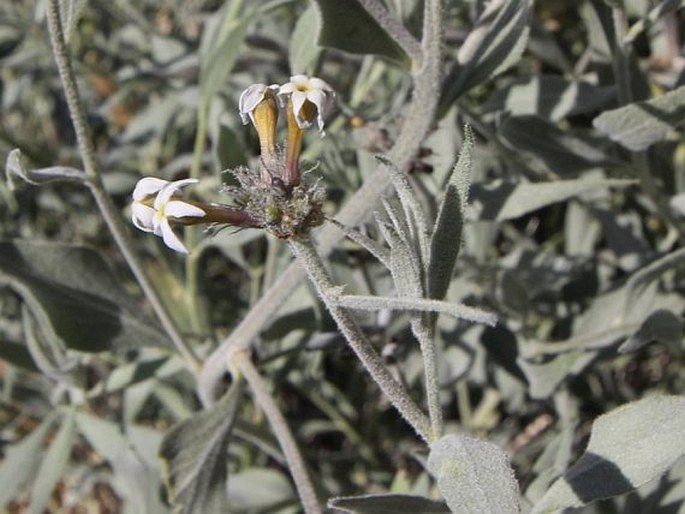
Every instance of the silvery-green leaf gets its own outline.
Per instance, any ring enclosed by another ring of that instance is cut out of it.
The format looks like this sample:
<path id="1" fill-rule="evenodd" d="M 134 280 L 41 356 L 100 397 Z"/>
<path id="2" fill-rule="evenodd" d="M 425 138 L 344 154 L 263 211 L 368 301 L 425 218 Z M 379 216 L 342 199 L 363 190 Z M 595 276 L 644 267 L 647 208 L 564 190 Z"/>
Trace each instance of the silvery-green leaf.
<path id="1" fill-rule="evenodd" d="M 549 398 L 561 384 L 582 372 L 597 356 L 598 351 L 583 351 L 577 350 L 557 355 L 547 361 L 539 363 L 519 357 L 516 361 L 528 380 L 530 396 L 535 399 L 542 399 Z M 613 342 L 621 336 L 612 336 L 609 342 Z"/>
<path id="2" fill-rule="evenodd" d="M 228 478 L 227 487 L 228 503 L 225 508 L 225 512 L 263 512 L 296 501 L 296 496 L 290 481 L 283 473 L 272 469 L 253 467 L 239 473 L 233 474 Z"/>
<path id="3" fill-rule="evenodd" d="M 399 494 L 378 494 L 349 497 L 343 497 L 333 498 L 328 501 L 328 507 L 334 509 L 344 512 L 354 514 L 449 514 L 452 512 L 444 502 L 435 501 L 425 497 Z"/>
<path id="4" fill-rule="evenodd" d="M 538 514 L 554 512 L 568 508 L 579 507 L 600 499 L 624 494 L 664 474 L 673 463 L 685 455 L 685 438 L 682 433 L 685 422 L 685 398 L 681 396 L 652 396 L 620 407 L 596 419 L 593 425 L 588 445 L 585 452 L 572 468 L 559 478 L 534 507 L 533 513 Z"/>
<path id="5" fill-rule="evenodd" d="M 498 134 L 510 149 L 527 157 L 550 173 L 561 176 L 568 176 L 593 168 L 619 165 L 618 161 L 614 160 L 593 141 L 581 138 L 561 129 L 556 125 L 536 115 L 513 116 L 505 115 L 498 126 Z"/>
<path id="6" fill-rule="evenodd" d="M 29 481 L 34 477 L 43 453 L 43 442 L 50 428 L 58 415 L 58 411 L 53 411 L 28 435 L 18 442 L 8 446 L 3 457 L 0 467 L 0 506 L 4 506 L 12 499 L 18 496 Z"/>
<path id="7" fill-rule="evenodd" d="M 478 23 L 468 36 L 459 51 L 457 62 L 449 73 L 444 82 L 443 93 L 440 104 L 443 111 L 463 94 L 473 87 L 513 66 L 520 58 L 526 46 L 529 32 L 529 22 L 532 0 L 498 0 L 490 4 L 490 8 L 486 9 Z"/>
<path id="8" fill-rule="evenodd" d="M 128 428 L 107 420 L 90 415 L 80 411 L 76 415 L 76 421 L 79 431 L 96 452 L 104 458 L 113 469 L 113 479 L 112 484 L 117 492 L 134 512 L 143 512 L 153 514 L 163 512 L 158 494 L 150 494 L 150 491 L 158 491 L 161 486 L 159 473 L 146 464 L 121 429 Z"/>
<path id="9" fill-rule="evenodd" d="M 685 121 L 685 85 L 677 89 L 646 101 L 636 102 L 603 113 L 594 119 L 593 123 L 596 128 L 605 133 L 614 141 L 633 151 L 640 151 L 646 149 L 653 144 L 664 139 L 670 132 L 680 129 Z"/>
<path id="10" fill-rule="evenodd" d="M 73 410 L 68 410 L 62 418 L 60 428 L 51 443 L 40 466 L 31 492 L 30 509 L 30 514 L 42 514 L 52 495 L 55 485 L 62 475 L 63 470 L 70 457 L 73 445 L 76 425 Z"/>
<path id="11" fill-rule="evenodd" d="M 421 280 L 421 273 L 416 257 L 408 246 L 396 232 L 392 226 L 380 221 L 378 225 L 383 235 L 390 246 L 390 269 L 397 292 L 397 296 L 402 296 L 418 298 L 423 297 L 423 292 Z"/>
<path id="12" fill-rule="evenodd" d="M 291 74 L 307 73 L 311 65 L 317 58 L 321 51 L 321 47 L 317 45 L 317 37 L 319 33 L 318 25 L 319 21 L 314 3 L 312 2 L 306 10 L 300 15 L 290 39 L 289 50 L 289 58 Z"/>
<path id="13" fill-rule="evenodd" d="M 150 321 L 142 317 L 137 308 L 137 302 L 123 288 L 120 281 L 113 274 L 108 264 L 99 253 L 86 247 L 57 243 L 17 240 L 13 241 L 0 241 L 0 283 L 8 286 L 18 294 L 28 309 L 40 332 L 49 342 L 58 344 L 62 347 L 87 352 L 93 352 L 144 345 L 168 346 L 167 339 Z"/>
<path id="14" fill-rule="evenodd" d="M 200 46 L 201 59 L 200 78 L 200 84 L 203 99 L 206 101 L 221 89 L 239 54 L 247 31 L 258 12 L 254 4 L 248 2 L 248 7 L 242 7 L 243 3 L 239 2 L 226 2 L 219 11 L 207 20 L 207 24 L 203 32 L 203 36 Z"/>
<path id="15" fill-rule="evenodd" d="M 464 141 L 459 158 L 453 170 L 444 195 L 430 240 L 430 256 L 427 273 L 428 287 L 428 297 L 440 300 L 446 296 L 462 242 L 461 239 L 473 160 L 474 136 L 468 125 L 465 129 Z"/>
<path id="16" fill-rule="evenodd" d="M 615 88 L 596 86 L 587 82 L 568 79 L 558 75 L 537 75 L 518 81 L 505 89 L 495 91 L 483 108 L 484 112 L 505 111 L 513 116 L 536 115 L 554 121 L 558 121 L 569 116 L 595 111 L 615 98 Z"/>
<path id="17" fill-rule="evenodd" d="M 177 506 L 183 514 L 196 514 L 224 511 L 228 501 L 226 483 L 228 474 L 227 443 L 238 412 L 242 395 L 242 384 L 240 380 L 236 380 L 224 397 L 209 410 L 200 413 L 178 424 L 167 433 L 162 442 L 160 453 L 165 465 L 167 485 L 173 504 Z"/>
<path id="18" fill-rule="evenodd" d="M 478 514 L 487 513 L 514 514 L 519 512 L 519 497 L 518 486 L 504 450 L 492 443 L 466 436 L 449 434 L 432 444 L 427 463 L 428 470 L 436 478 L 438 487 L 452 512 L 463 514 Z"/>
<path id="19" fill-rule="evenodd" d="M 589 178 L 573 180 L 562 180 L 551 182 L 525 183 L 516 184 L 508 182 L 494 181 L 488 184 L 473 184 L 471 188 L 472 203 L 478 215 L 478 219 L 485 220 L 501 221 L 513 219 L 551 204 L 561 202 L 599 188 L 624 187 L 636 184 L 635 180 L 619 179 L 604 179 Z"/>
<path id="20" fill-rule="evenodd" d="M 682 319 L 669 310 L 659 309 L 650 314 L 640 326 L 618 349 L 619 353 L 628 353 L 633 352 L 654 341 L 665 343 L 680 344 L 683 339 L 683 332 Z"/>
<path id="21" fill-rule="evenodd" d="M 347 0 L 343 2 L 338 0 L 314 0 L 313 4 L 318 15 L 320 31 L 318 35 L 318 44 L 322 46 L 336 48 L 343 51 L 356 54 L 368 54 L 379 55 L 402 61 L 405 59 L 405 54 L 389 35 L 383 30 L 357 0 Z"/>

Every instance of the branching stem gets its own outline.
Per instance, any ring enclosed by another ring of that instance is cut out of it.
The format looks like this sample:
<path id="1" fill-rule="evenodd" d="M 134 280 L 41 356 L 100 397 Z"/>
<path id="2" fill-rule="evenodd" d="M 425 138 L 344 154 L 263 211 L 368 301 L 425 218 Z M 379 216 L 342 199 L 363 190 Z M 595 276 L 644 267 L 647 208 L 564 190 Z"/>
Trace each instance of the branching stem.
<path id="1" fill-rule="evenodd" d="M 259 371 L 254 366 L 246 352 L 239 352 L 233 355 L 232 362 L 238 367 L 248 383 L 258 404 L 264 412 L 277 439 L 283 451 L 294 482 L 306 514 L 321 514 L 322 511 L 304 462 L 296 442 L 284 418 Z"/>
<path id="2" fill-rule="evenodd" d="M 373 379 L 379 386 L 393 405 L 405 419 L 424 440 L 429 441 L 431 432 L 430 422 L 405 390 L 393 377 L 378 354 L 347 310 L 339 306 L 335 298 L 337 288 L 333 283 L 320 257 L 308 236 L 290 239 L 289 244 L 291 249 L 305 269 L 308 277 L 315 287 L 320 297 L 353 350 Z"/>
<path id="3" fill-rule="evenodd" d="M 49 0 L 47 6 L 47 18 L 51 45 L 66 99 L 70 116 L 76 133 L 78 146 L 87 179 L 86 182 L 107 225 L 115 241 L 144 294 L 152 306 L 164 329 L 179 353 L 193 371 L 198 371 L 201 362 L 181 336 L 152 283 L 145 273 L 143 264 L 133 249 L 134 245 L 126 230 L 119 211 L 106 191 L 98 171 L 93 144 L 90 135 L 64 36 L 60 16 L 59 0 Z"/>

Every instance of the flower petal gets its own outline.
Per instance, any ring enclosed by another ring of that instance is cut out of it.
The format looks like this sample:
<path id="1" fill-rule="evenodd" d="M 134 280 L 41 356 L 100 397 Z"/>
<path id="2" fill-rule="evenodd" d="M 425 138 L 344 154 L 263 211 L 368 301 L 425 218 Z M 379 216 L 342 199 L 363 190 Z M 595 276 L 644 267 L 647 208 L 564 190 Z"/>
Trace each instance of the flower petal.
<path id="1" fill-rule="evenodd" d="M 251 85 L 242 92 L 239 99 L 239 111 L 243 124 L 247 124 L 252 117 L 252 113 L 263 99 L 267 88 L 265 84 L 261 83 L 257 83 Z"/>
<path id="2" fill-rule="evenodd" d="M 293 111 L 298 125 L 301 128 L 306 128 L 311 124 L 299 115 L 305 102 L 307 98 L 306 93 L 296 91 L 292 93 L 291 98 L 293 107 Z"/>
<path id="3" fill-rule="evenodd" d="M 296 85 L 303 85 L 308 83 L 310 79 L 307 75 L 299 74 L 290 77 L 290 83 L 292 83 Z"/>
<path id="4" fill-rule="evenodd" d="M 202 217 L 206 216 L 206 212 L 202 209 L 192 204 L 180 201 L 171 201 L 166 204 L 165 211 L 166 217 L 182 218 L 185 217 Z"/>
<path id="5" fill-rule="evenodd" d="M 138 181 L 132 194 L 134 200 L 140 201 L 149 196 L 158 192 L 159 191 L 170 182 L 165 180 L 153 177 L 144 177 Z"/>
<path id="6" fill-rule="evenodd" d="M 320 90 L 331 93 L 334 91 L 328 83 L 323 80 L 316 77 L 312 77 L 309 81 L 308 85 L 311 89 L 315 89 Z"/>
<path id="7" fill-rule="evenodd" d="M 307 92 L 306 96 L 307 100 L 308 100 L 316 106 L 320 114 L 323 114 L 326 108 L 326 96 L 324 92 L 320 90 L 312 90 Z"/>
<path id="8" fill-rule="evenodd" d="M 192 184 L 199 182 L 197 179 L 190 178 L 172 182 L 168 184 L 161 189 L 157 195 L 155 199 L 154 206 L 155 210 L 159 210 L 162 206 L 166 204 L 173 195 L 181 188 L 187 185 Z"/>
<path id="9" fill-rule="evenodd" d="M 134 202 L 131 206 L 132 212 L 132 221 L 136 228 L 146 232 L 153 232 L 153 220 L 155 212 L 153 208 L 138 202 Z"/>
<path id="10" fill-rule="evenodd" d="M 189 253 L 187 249 L 178 237 L 173 231 L 167 219 L 165 218 L 160 222 L 161 236 L 165 244 L 170 248 L 180 253 L 187 254 Z"/>

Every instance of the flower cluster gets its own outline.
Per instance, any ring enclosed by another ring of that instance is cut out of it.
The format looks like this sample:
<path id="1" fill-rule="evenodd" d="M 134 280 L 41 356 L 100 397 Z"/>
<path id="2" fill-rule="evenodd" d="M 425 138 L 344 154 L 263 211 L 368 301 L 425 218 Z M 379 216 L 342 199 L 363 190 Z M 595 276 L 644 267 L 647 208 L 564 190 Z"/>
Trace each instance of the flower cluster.
<path id="1" fill-rule="evenodd" d="M 308 184 L 303 181 L 299 163 L 304 131 L 316 120 L 319 131 L 323 136 L 324 117 L 334 98 L 334 90 L 323 80 L 296 74 L 284 85 L 253 84 L 240 94 L 239 111 L 244 124 L 252 123 L 258 134 L 261 152 L 259 174 L 241 166 L 232 172 L 240 184 L 226 189 L 234 198 L 237 206 L 204 203 L 183 199 L 180 189 L 197 182 L 196 178 L 171 182 L 151 177 L 140 179 L 133 192 L 132 221 L 137 228 L 161 237 L 167 246 L 178 252 L 187 253 L 187 249 L 172 229 L 172 225 L 215 224 L 226 224 L 241 228 L 263 228 L 280 238 L 290 238 L 322 223 L 323 217 L 321 209 L 325 196 L 323 189 L 316 184 Z M 284 152 L 277 144 L 277 126 L 279 110 L 285 108 L 288 126 L 287 139 Z"/>

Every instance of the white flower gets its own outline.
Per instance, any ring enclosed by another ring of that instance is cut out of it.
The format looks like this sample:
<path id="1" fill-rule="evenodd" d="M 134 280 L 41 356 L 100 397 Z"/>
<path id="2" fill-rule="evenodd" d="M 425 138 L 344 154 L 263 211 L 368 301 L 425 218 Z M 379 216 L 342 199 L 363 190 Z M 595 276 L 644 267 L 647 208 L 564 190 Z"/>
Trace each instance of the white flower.
<path id="1" fill-rule="evenodd" d="M 199 182 L 195 179 L 188 179 L 171 182 L 150 177 L 140 179 L 133 192 L 132 219 L 135 226 L 141 230 L 153 233 L 161 238 L 168 247 L 178 252 L 187 254 L 188 251 L 176 234 L 172 230 L 169 218 L 202 217 L 206 216 L 206 212 L 197 206 L 176 199 L 178 190 L 187 185 Z M 152 207 L 145 201 L 156 192 L 156 196 Z"/>
<path id="2" fill-rule="evenodd" d="M 315 77 L 310 78 L 304 75 L 296 75 L 291 77 L 289 82 L 281 86 L 278 92 L 279 96 L 290 96 L 293 111 L 298 125 L 301 129 L 309 127 L 316 113 L 319 130 L 322 133 L 324 124 L 323 115 L 326 113 L 335 94 L 333 89 L 323 80 Z M 314 105 L 317 112 L 311 112 L 311 107 L 307 106 L 307 102 Z"/>
<path id="3" fill-rule="evenodd" d="M 241 93 L 239 100 L 239 109 L 242 122 L 245 126 L 250 119 L 255 125 L 254 111 L 261 103 L 263 101 L 270 96 L 275 98 L 275 93 L 279 88 L 279 86 L 275 84 L 268 86 L 261 83 L 257 83 L 251 85 Z"/>
<path id="4" fill-rule="evenodd" d="M 132 223 L 139 229 L 146 232 L 154 232 L 153 221 L 155 210 L 149 205 L 143 202 L 150 196 L 159 192 L 165 186 L 171 182 L 152 177 L 143 177 L 137 184 L 132 194 L 133 198 L 132 209 Z"/>

